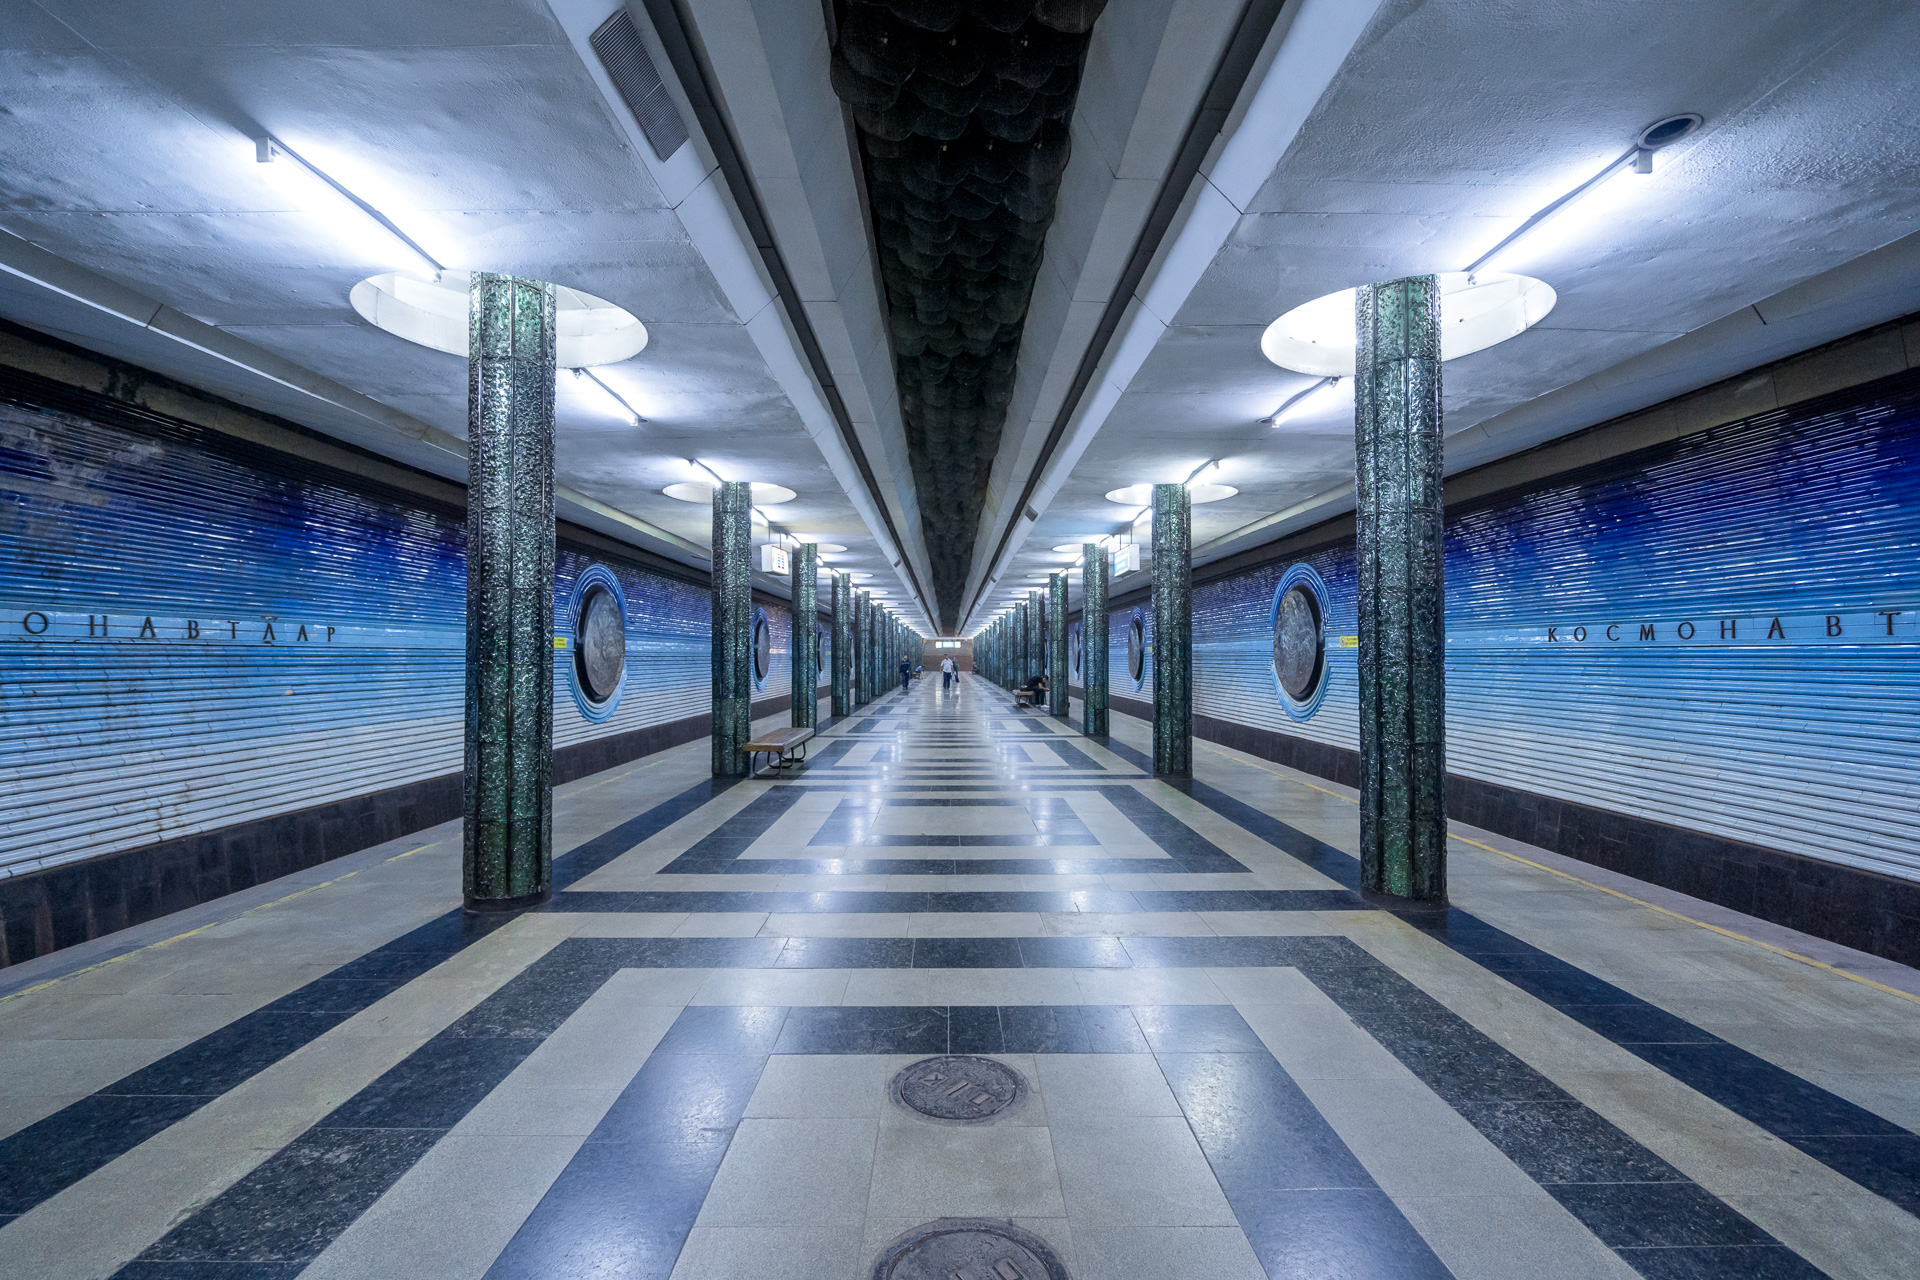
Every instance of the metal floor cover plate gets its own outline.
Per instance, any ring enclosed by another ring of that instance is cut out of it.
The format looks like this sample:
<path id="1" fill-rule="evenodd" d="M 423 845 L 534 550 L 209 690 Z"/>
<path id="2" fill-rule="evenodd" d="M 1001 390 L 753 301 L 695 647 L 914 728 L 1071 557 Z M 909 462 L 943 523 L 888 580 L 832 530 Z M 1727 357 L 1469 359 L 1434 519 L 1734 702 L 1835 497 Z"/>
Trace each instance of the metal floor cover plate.
<path id="1" fill-rule="evenodd" d="M 946 1217 L 916 1228 L 893 1241 L 875 1264 L 871 1280 L 1069 1280 L 1067 1270 L 1047 1244 L 1038 1237 L 1006 1221 Z"/>
<path id="2" fill-rule="evenodd" d="M 972 1055 L 954 1055 L 926 1059 L 907 1066 L 895 1075 L 889 1091 L 896 1100 L 924 1117 L 950 1123 L 975 1123 L 993 1118 L 1023 1098 L 1027 1091 L 1026 1083 L 1017 1071 L 991 1058 Z"/>

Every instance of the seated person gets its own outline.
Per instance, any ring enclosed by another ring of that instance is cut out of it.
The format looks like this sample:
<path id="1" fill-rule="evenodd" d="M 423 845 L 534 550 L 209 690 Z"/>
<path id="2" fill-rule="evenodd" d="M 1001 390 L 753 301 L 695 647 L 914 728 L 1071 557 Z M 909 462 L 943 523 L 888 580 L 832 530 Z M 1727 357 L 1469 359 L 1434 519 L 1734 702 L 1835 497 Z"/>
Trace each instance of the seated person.
<path id="1" fill-rule="evenodd" d="M 1047 677 L 1043 674 L 1035 674 L 1020 688 L 1019 692 L 1027 697 L 1036 705 L 1048 691 L 1049 687 Z"/>

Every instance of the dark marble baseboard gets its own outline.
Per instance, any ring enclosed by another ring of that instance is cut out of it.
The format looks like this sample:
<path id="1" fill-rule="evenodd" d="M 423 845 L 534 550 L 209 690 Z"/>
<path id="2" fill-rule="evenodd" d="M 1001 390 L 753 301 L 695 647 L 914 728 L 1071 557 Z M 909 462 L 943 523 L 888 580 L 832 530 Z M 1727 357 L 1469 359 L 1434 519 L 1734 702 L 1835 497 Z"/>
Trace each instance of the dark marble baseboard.
<path id="1" fill-rule="evenodd" d="M 197 905 L 459 817 L 462 809 L 462 776 L 451 774 L 34 872 L 0 881 L 0 965 L 11 965 Z"/>
<path id="2" fill-rule="evenodd" d="M 1629 815 L 1450 774 L 1447 789 L 1448 814 L 1455 820 L 1903 964 L 1920 966 L 1920 884 Z M 1355 751 L 1242 724 L 1195 715 L 1195 736 L 1349 786 L 1359 786 L 1359 755 Z M 1151 721 L 1149 703 L 1114 697 L 1112 710 Z"/>
<path id="3" fill-rule="evenodd" d="M 222 897 L 460 817 L 463 781 L 457 772 L 354 797 L 0 880 L 0 967 L 11 965 Z M 570 782 L 710 734 L 710 716 L 700 715 L 557 748 L 552 766 L 555 785 Z M 752 704 L 755 718 L 787 711 L 792 697 L 786 695 Z"/>

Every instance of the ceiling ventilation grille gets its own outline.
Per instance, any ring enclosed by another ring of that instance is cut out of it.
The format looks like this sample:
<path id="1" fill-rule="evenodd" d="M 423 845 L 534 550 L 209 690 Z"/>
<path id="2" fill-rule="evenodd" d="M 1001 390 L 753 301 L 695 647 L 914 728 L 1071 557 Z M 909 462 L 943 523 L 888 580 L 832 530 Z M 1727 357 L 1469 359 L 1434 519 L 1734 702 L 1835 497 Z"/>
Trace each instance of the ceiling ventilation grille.
<path id="1" fill-rule="evenodd" d="M 661 160 L 669 159 L 688 139 L 687 129 L 654 64 L 629 13 L 623 7 L 591 34 L 590 43 L 618 92 L 635 117 L 650 146 Z"/>

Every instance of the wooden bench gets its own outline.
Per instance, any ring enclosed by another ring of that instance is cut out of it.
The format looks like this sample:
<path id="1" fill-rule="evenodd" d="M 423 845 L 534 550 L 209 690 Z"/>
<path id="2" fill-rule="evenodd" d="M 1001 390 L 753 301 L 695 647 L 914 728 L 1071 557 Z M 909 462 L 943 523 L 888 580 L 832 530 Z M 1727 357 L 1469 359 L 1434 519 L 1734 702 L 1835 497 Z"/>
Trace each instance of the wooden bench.
<path id="1" fill-rule="evenodd" d="M 757 770 L 757 756 L 766 754 L 773 758 L 777 774 L 782 773 L 787 763 L 805 761 L 805 743 L 816 735 L 813 728 L 796 727 L 775 730 L 764 734 L 744 744 L 740 749 L 749 754 L 749 775 L 753 775 Z"/>
<path id="2" fill-rule="evenodd" d="M 1037 706 L 1040 693 L 1022 687 L 1014 691 L 1015 708 L 1023 706 Z"/>

